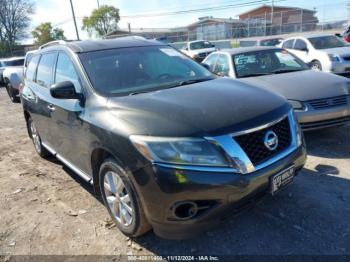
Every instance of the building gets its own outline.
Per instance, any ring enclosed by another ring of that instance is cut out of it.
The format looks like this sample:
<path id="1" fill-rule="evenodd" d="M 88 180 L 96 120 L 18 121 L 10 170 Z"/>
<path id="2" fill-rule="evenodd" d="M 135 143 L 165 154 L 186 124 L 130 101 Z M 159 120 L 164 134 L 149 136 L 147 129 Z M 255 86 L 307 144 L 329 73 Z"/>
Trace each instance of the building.
<path id="1" fill-rule="evenodd" d="M 195 40 L 199 39 L 210 40 L 215 40 L 237 38 L 244 37 L 246 32 L 245 27 L 246 29 L 246 24 L 241 21 L 237 19 L 227 18 L 215 18 L 211 16 L 201 17 L 198 21 L 187 26 L 189 36 L 189 40 Z"/>
<path id="2" fill-rule="evenodd" d="M 264 35 L 281 34 L 295 32 L 299 32 L 310 31 L 315 30 L 318 23 L 319 22 L 315 10 L 306 9 L 294 7 L 282 6 L 274 6 L 273 8 L 269 5 L 263 5 L 259 7 L 240 14 L 239 17 L 240 20 L 246 22 L 249 30 L 249 36 L 260 35 Z"/>

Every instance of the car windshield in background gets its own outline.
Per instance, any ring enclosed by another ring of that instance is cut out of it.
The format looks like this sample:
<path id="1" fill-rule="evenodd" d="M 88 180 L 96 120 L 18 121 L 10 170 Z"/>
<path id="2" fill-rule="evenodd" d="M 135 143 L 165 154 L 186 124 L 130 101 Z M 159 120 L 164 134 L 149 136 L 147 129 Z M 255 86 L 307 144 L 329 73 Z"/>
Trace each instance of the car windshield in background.
<path id="1" fill-rule="evenodd" d="M 335 36 L 323 36 L 321 37 L 314 37 L 308 38 L 308 39 L 314 47 L 316 49 L 325 49 L 341 47 L 349 47 L 350 45 L 346 43 L 342 40 Z"/>
<path id="2" fill-rule="evenodd" d="M 193 50 L 199 49 L 212 48 L 213 46 L 213 44 L 207 41 L 197 41 L 199 42 L 194 42 L 190 44 L 190 49 Z"/>
<path id="3" fill-rule="evenodd" d="M 7 66 L 23 66 L 24 64 L 24 59 L 17 59 L 19 60 L 14 60 L 4 61 L 4 65 Z"/>
<path id="4" fill-rule="evenodd" d="M 116 96 L 141 93 L 155 90 L 164 89 L 186 84 L 209 80 L 214 78 L 212 74 L 203 67 L 176 50 L 167 46 L 150 46 L 148 47 L 143 47 L 123 48 L 108 50 L 90 52 L 80 54 L 79 56 L 93 86 L 99 93 L 108 96 Z"/>
<path id="5" fill-rule="evenodd" d="M 236 73 L 237 78 L 249 77 L 263 75 L 275 74 L 292 72 L 304 70 L 309 69 L 307 65 L 299 59 L 284 50 L 278 49 L 273 49 L 271 50 L 267 50 L 250 52 L 234 55 L 233 57 Z"/>

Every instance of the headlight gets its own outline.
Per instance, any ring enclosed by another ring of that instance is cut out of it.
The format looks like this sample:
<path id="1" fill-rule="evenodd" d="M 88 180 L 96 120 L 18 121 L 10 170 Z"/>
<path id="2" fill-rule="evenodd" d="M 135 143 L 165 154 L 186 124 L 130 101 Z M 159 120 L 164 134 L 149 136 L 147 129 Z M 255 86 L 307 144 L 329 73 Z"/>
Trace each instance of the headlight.
<path id="1" fill-rule="evenodd" d="M 303 134 L 300 126 L 296 115 L 294 111 L 293 113 L 294 123 L 294 129 L 296 133 L 296 139 L 297 147 L 300 147 L 302 145 L 303 141 Z"/>
<path id="2" fill-rule="evenodd" d="M 294 100 L 288 100 L 289 102 L 292 106 L 294 110 L 304 110 L 305 108 L 304 104 L 302 102 Z"/>
<path id="3" fill-rule="evenodd" d="M 142 136 L 131 136 L 130 139 L 141 154 L 151 161 L 175 164 L 210 166 L 228 167 L 230 165 L 224 154 L 219 151 L 219 148 L 206 140 L 193 138 L 166 138 Z"/>
<path id="4" fill-rule="evenodd" d="M 334 54 L 328 54 L 328 56 L 331 62 L 340 62 L 340 57 L 338 55 Z"/>

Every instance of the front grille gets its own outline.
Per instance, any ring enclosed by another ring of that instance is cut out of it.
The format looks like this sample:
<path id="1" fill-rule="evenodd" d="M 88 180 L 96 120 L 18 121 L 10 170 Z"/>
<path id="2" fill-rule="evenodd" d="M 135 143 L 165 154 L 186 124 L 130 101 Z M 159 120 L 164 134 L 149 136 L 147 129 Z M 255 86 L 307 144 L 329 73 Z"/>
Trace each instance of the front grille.
<path id="1" fill-rule="evenodd" d="M 286 118 L 274 125 L 264 129 L 254 132 L 247 134 L 234 137 L 236 141 L 241 147 L 245 152 L 250 159 L 253 164 L 256 165 L 260 164 L 279 154 L 290 146 L 291 142 L 291 131 L 288 116 Z M 264 141 L 265 136 L 268 131 L 273 131 L 278 137 L 278 147 L 274 150 L 270 150 L 265 146 Z"/>
<path id="2" fill-rule="evenodd" d="M 348 102 L 346 101 L 348 100 L 347 96 L 343 95 L 345 96 L 341 96 L 330 98 L 320 99 L 308 101 L 308 104 L 314 109 L 318 110 L 325 109 L 329 108 L 342 106 L 347 105 Z"/>

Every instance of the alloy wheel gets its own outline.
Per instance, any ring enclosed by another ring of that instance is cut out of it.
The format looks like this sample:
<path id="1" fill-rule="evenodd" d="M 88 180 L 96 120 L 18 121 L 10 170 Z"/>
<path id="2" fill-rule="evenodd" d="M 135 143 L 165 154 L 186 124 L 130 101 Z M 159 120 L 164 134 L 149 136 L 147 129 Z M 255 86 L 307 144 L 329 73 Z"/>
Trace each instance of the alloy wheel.
<path id="1" fill-rule="evenodd" d="M 38 153 L 39 152 L 40 154 L 41 150 L 41 142 L 40 137 L 34 124 L 33 121 L 31 121 L 30 126 L 31 136 L 35 147 Z"/>
<path id="2" fill-rule="evenodd" d="M 116 172 L 112 171 L 108 171 L 105 175 L 104 180 L 104 190 L 109 207 L 113 215 L 118 222 L 127 228 L 133 222 L 134 216 L 134 211 L 131 203 L 130 194 L 127 189 L 122 179 Z"/>

